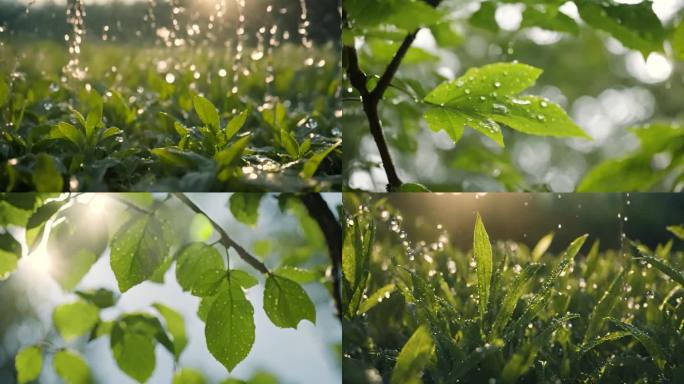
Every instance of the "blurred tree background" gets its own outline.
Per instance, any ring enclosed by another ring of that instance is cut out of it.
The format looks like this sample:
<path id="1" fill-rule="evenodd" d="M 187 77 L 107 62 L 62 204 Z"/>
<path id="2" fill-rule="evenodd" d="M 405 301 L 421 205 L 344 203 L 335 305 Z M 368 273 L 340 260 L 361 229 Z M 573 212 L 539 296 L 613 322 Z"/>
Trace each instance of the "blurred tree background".
<path id="1" fill-rule="evenodd" d="M 444 0 L 437 9 L 446 14 L 440 23 L 421 29 L 380 105 L 383 128 L 400 176 L 404 182 L 420 182 L 434 191 L 541 191 L 574 192 L 588 171 L 603 161 L 628 156 L 642 147 L 638 138 L 630 129 L 645 124 L 659 123 L 681 127 L 683 118 L 684 66 L 668 43 L 649 54 L 629 49 L 611 35 L 585 23 L 574 1 L 459 1 Z M 542 96 L 563 107 L 572 119 L 594 139 L 590 140 L 530 136 L 507 128 L 503 129 L 506 147 L 501 149 L 491 140 L 472 130 L 467 130 L 457 145 L 444 131 L 432 132 L 421 118 L 425 108 L 407 96 L 407 90 L 423 95 L 441 82 L 457 78 L 470 68 L 497 62 L 512 62 L 516 60 L 545 70 L 529 93 Z M 345 154 L 348 189 L 385 190 L 387 181 L 356 92 L 350 88 L 344 97 Z M 683 191 L 681 135 L 673 139 L 678 149 L 650 154 L 642 170 L 623 171 L 625 177 L 614 181 L 612 191 L 648 190 L 663 191 Z M 404 31 L 381 27 L 355 39 L 362 69 L 370 75 L 381 74 L 405 35 Z M 663 36 L 672 36 L 684 16 L 684 0 L 628 1 L 601 2 L 606 6 L 628 6 L 650 8 L 660 21 Z M 622 32 L 624 37 L 647 36 L 655 31 L 648 14 L 629 10 L 633 17 Z M 649 176 L 669 167 L 679 169 L 660 181 L 649 185 Z M 641 180 L 640 188 L 621 189 L 622 182 L 631 178 L 636 185 Z"/>

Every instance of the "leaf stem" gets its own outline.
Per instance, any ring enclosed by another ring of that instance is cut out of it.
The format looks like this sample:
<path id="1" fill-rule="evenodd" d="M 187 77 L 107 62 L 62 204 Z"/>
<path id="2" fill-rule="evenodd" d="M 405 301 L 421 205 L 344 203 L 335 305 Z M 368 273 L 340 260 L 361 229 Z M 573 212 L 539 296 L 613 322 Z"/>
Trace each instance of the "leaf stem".
<path id="1" fill-rule="evenodd" d="M 227 248 L 233 248 L 241 259 L 263 274 L 270 274 L 270 272 L 266 266 L 254 256 L 252 255 L 230 237 L 221 226 L 210 217 L 200 208 L 186 196 L 182 193 L 173 193 L 174 198 L 175 197 L 196 213 L 204 215 L 219 234 L 221 243 Z"/>

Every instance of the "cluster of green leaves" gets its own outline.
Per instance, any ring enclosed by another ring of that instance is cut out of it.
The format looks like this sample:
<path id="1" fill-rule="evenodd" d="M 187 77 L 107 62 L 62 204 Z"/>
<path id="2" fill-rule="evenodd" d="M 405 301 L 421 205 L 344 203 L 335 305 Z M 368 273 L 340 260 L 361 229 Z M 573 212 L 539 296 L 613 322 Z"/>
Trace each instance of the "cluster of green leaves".
<path id="1" fill-rule="evenodd" d="M 4 160 L 0 174 L 0 188 L 6 191 L 36 190 L 44 192 L 110 190 L 115 191 L 143 190 L 214 191 L 272 190 L 287 191 L 339 189 L 341 181 L 341 136 L 335 119 L 337 79 L 335 66 L 317 67 L 276 65 L 276 79 L 272 91 L 279 97 L 268 103 L 262 102 L 266 91 L 263 63 L 247 63 L 252 76 L 241 78 L 238 94 L 232 94 L 231 76 L 219 77 L 219 68 L 229 66 L 216 49 L 213 55 L 188 52 L 174 54 L 193 64 L 173 64 L 167 53 L 150 48 L 131 48 L 113 45 L 86 47 L 83 61 L 91 70 L 87 80 L 65 82 L 59 77 L 61 60 L 66 53 L 58 50 L 50 43 L 20 44 L 2 46 L 3 56 L 19 55 L 17 66 L 7 62 L 0 71 L 0 157 Z M 295 47 L 286 46 L 276 52 L 276 63 L 298 62 L 302 52 Z M 175 65 L 171 84 L 155 67 L 160 60 Z M 315 53 L 331 63 L 335 61 L 332 50 L 322 46 Z M 48 62 L 40 62 L 43 56 L 51 57 Z M 112 70 L 111 63 L 119 63 Z"/>
<path id="2" fill-rule="evenodd" d="M 684 371 L 684 273 L 684 253 L 672 251 L 673 243 L 684 239 L 682 226 L 667 227 L 676 237 L 652 250 L 638 243 L 623 251 L 601 250 L 598 240 L 586 247 L 587 235 L 576 238 L 560 255 L 548 252 L 554 236 L 544 236 L 533 250 L 520 243 L 491 241 L 479 213 L 475 218 L 472 249 L 466 252 L 447 242 L 441 247 L 428 247 L 409 256 L 404 241 L 393 232 L 375 228 L 374 222 L 386 220 L 387 205 L 382 199 L 372 200 L 361 210 L 356 210 L 361 199 L 351 199 L 344 203 L 350 207 L 344 253 L 345 279 L 355 282 L 353 270 L 366 270 L 361 285 L 355 285 L 360 297 L 347 297 L 345 301 L 343 378 L 347 383 L 406 383 L 487 382 L 522 383 L 545 382 L 674 382 Z"/>
<path id="3" fill-rule="evenodd" d="M 455 143 L 466 141 L 454 151 L 458 157 L 448 166 L 470 178 L 493 177 L 502 188 L 509 190 L 547 190 L 549 186 L 529 184 L 505 152 L 464 135 L 467 127 L 494 141 L 500 147 L 504 147 L 504 126 L 527 135 L 588 139 L 592 139 L 567 116 L 562 107 L 544 98 L 526 94 L 542 73 L 541 69 L 513 61 L 482 65 L 481 58 L 474 60 L 469 56 L 470 46 L 461 49 L 467 35 L 473 34 L 473 44 L 492 44 L 511 51 L 518 35 L 501 30 L 496 20 L 497 9 L 502 5 L 519 4 L 523 10 L 519 31 L 534 28 L 566 34 L 580 40 L 582 31 L 592 29 L 603 35 L 609 35 L 627 48 L 639 51 L 645 58 L 653 52 L 682 59 L 684 24 L 678 16 L 667 26 L 656 16 L 650 1 L 628 4 L 605 1 L 581 0 L 573 1 L 579 12 L 581 23 L 560 10 L 566 1 L 497 0 L 476 2 L 418 0 L 406 1 L 385 0 L 372 2 L 344 0 L 346 18 L 343 43 L 357 48 L 361 68 L 368 76 L 367 86 L 371 91 L 407 36 L 418 30 L 429 30 L 440 50 L 451 51 L 458 49 L 459 61 L 471 66 L 458 78 L 444 82 L 444 74 L 436 69 L 451 60 L 443 54 L 413 46 L 408 49 L 385 95 L 380 115 L 384 123 L 386 137 L 392 148 L 400 153 L 395 159 L 401 169 L 411 161 L 401 154 L 415 153 L 419 147 L 416 137 L 425 125 L 434 131 L 445 131 Z M 631 157 L 614 159 L 600 165 L 595 156 L 586 156 L 590 171 L 578 185 L 577 190 L 594 191 L 632 191 L 674 187 L 678 182 L 664 184 L 663 180 L 681 179 L 682 168 L 678 161 L 670 162 L 665 171 L 647 166 L 657 152 L 645 145 Z M 365 158 L 355 134 L 349 136 L 349 151 L 347 164 L 350 169 L 368 170 L 382 166 Z M 354 101 L 347 104 L 349 125 L 360 123 L 363 112 Z M 600 181 L 598 176 L 613 173 L 623 180 L 643 180 L 643 183 L 625 182 L 613 183 Z M 433 189 L 454 189 L 453 185 L 435 186 L 426 175 L 415 175 Z M 682 147 L 673 143 L 666 150 L 676 159 L 681 157 Z M 663 176 L 643 178 L 644 171 Z M 511 143 L 519 139 L 510 134 Z M 677 125 L 671 125 L 669 130 L 678 130 Z M 553 54 L 553 47 L 548 47 L 548 54 Z"/>
<path id="4" fill-rule="evenodd" d="M 0 195 L 0 221 L 4 229 L 14 226 L 25 229 L 26 257 L 19 241 L 6 229 L 0 236 L 0 279 L 8 279 L 22 256 L 27 258 L 46 241 L 51 264 L 50 273 L 65 292 L 73 292 L 74 300 L 56 307 L 53 312 L 53 323 L 56 330 L 66 346 L 57 350 L 49 343 L 27 346 L 17 355 L 16 364 L 20 383 L 36 379 L 41 371 L 43 355 L 51 352 L 56 373 L 67 383 L 91 383 L 91 371 L 82 356 L 67 347 L 76 339 L 91 341 L 101 337 L 109 337 L 112 353 L 120 369 L 138 382 L 147 382 L 155 369 L 155 347 L 160 344 L 178 361 L 188 341 L 182 314 L 161 303 L 152 304 L 150 311 L 120 314 L 115 320 L 103 320 L 99 313 L 104 309 L 116 306 L 121 295 L 146 281 L 163 283 L 165 274 L 175 263 L 175 278 L 183 290 L 201 299 L 197 314 L 204 323 L 208 351 L 230 372 L 249 355 L 256 337 L 253 306 L 246 296 L 246 291 L 260 283 L 251 272 L 230 267 L 228 249 L 233 247 L 240 256 L 239 244 L 225 242 L 225 234 L 200 212 L 191 219 L 202 240 L 188 239 L 182 222 L 190 220 L 177 212 L 179 207 L 166 200 L 155 200 L 151 194 L 119 194 L 106 215 L 115 218 L 113 223 L 90 211 L 89 198 L 102 198 L 94 195 L 69 196 L 23 193 Z M 301 268 L 309 259 L 293 259 L 270 271 L 263 265 L 264 281 L 263 310 L 274 325 L 281 328 L 297 328 L 302 320 L 316 321 L 316 308 L 301 284 L 326 281 L 323 268 L 311 269 Z M 75 290 L 80 282 L 108 246 L 110 250 L 110 265 L 119 287 L 119 293 L 105 289 Z M 249 226 L 256 224 L 262 194 L 238 193 L 231 196 L 229 206 L 237 220 Z M 299 216 L 305 210 L 294 196 L 280 195 L 281 209 Z M 215 230 L 220 240 L 209 243 Z M 227 250 L 225 255 L 218 251 L 219 242 Z M 179 371 L 177 375 L 196 375 L 190 371 Z"/>

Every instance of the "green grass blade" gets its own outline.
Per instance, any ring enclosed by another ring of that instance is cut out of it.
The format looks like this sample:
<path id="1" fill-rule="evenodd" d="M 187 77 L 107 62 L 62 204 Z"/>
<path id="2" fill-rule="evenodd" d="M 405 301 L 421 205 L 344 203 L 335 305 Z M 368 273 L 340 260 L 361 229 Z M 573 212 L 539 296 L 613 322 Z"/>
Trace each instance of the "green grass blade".
<path id="1" fill-rule="evenodd" d="M 623 330 L 630 334 L 640 343 L 641 343 L 654 360 L 659 369 L 663 369 L 667 360 L 664 350 L 647 332 L 631 324 L 629 324 L 613 318 L 608 319 Z"/>
<path id="2" fill-rule="evenodd" d="M 387 284 L 381 288 L 376 291 L 360 304 L 358 311 L 359 315 L 365 313 L 381 302 L 385 299 L 389 297 L 396 288 L 395 284 Z"/>
<path id="3" fill-rule="evenodd" d="M 586 234 L 574 240 L 568 247 L 562 255 L 561 261 L 551 273 L 551 274 L 544 282 L 540 291 L 532 299 L 529 306 L 523 314 L 518 320 L 515 327 L 511 331 L 523 328 L 539 314 L 541 310 L 545 308 L 554 293 L 553 287 L 560 276 L 565 273 L 568 267 L 587 239 L 588 235 Z"/>
<path id="4" fill-rule="evenodd" d="M 397 361 L 391 376 L 390 384 L 417 384 L 422 383 L 421 377 L 424 369 L 428 363 L 434 350 L 434 343 L 429 332 L 425 326 L 420 326 L 413 334 L 402 348 L 397 358 Z"/>
<path id="5" fill-rule="evenodd" d="M 537 262 L 549 248 L 553 240 L 554 236 L 554 232 L 550 232 L 539 240 L 533 249 L 531 255 L 533 262 Z"/>
<path id="6" fill-rule="evenodd" d="M 622 281 L 627 269 L 623 269 L 613 280 L 608 290 L 604 294 L 590 315 L 588 326 L 584 336 L 583 343 L 584 344 L 595 338 L 602 325 L 603 325 L 604 319 L 610 315 L 617 302 L 622 298 L 619 291 L 622 286 Z"/>
<path id="7" fill-rule="evenodd" d="M 477 276 L 477 283 L 479 302 L 478 304 L 481 322 L 481 328 L 484 329 L 484 322 L 489 300 L 490 288 L 492 273 L 492 250 L 489 238 L 479 213 L 476 216 L 475 230 L 474 228 L 473 251 L 476 262 Z"/>
<path id="8" fill-rule="evenodd" d="M 504 367 L 501 375 L 503 383 L 517 383 L 520 376 L 524 374 L 532 365 L 540 349 L 550 342 L 553 338 L 553 333 L 567 322 L 577 317 L 577 314 L 569 314 L 562 317 L 558 318 L 552 320 L 550 325 L 546 327 L 543 331 L 530 340 L 519 349 L 508 361 Z"/>
<path id="9" fill-rule="evenodd" d="M 681 272 L 676 270 L 665 261 L 655 257 L 651 256 L 644 255 L 638 258 L 642 260 L 649 262 L 659 270 L 684 287 L 684 274 Z"/>
<path id="10" fill-rule="evenodd" d="M 613 332 L 608 333 L 603 336 L 583 344 L 580 350 L 581 353 L 585 353 L 607 342 L 620 339 L 626 336 L 630 336 L 630 333 L 623 331 L 619 331 Z"/>
<path id="11" fill-rule="evenodd" d="M 500 335 L 506 325 L 510 321 L 518 301 L 522 295 L 527 284 L 540 268 L 541 264 L 528 264 L 520 273 L 516 278 L 510 288 L 508 288 L 500 309 L 495 319 L 490 339 L 492 339 Z"/>

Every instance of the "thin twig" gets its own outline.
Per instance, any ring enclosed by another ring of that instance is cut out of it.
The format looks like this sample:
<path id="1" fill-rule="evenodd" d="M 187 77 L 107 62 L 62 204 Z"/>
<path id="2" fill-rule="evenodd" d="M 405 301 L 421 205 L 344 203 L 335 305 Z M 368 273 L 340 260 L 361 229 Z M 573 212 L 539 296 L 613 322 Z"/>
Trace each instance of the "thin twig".
<path id="1" fill-rule="evenodd" d="M 338 314 L 341 320 L 342 312 L 341 287 L 342 241 L 342 228 L 339 222 L 325 201 L 319 193 L 299 195 L 299 197 L 312 218 L 316 221 L 326 240 L 329 254 L 332 263 L 333 291 L 333 296 Z"/>
<path id="2" fill-rule="evenodd" d="M 221 243 L 227 248 L 233 248 L 241 259 L 263 274 L 270 274 L 268 268 L 260 261 L 256 257 L 252 255 L 230 237 L 221 226 L 210 217 L 200 208 L 186 196 L 182 193 L 173 193 L 174 196 L 196 213 L 204 215 L 219 234 Z"/>

